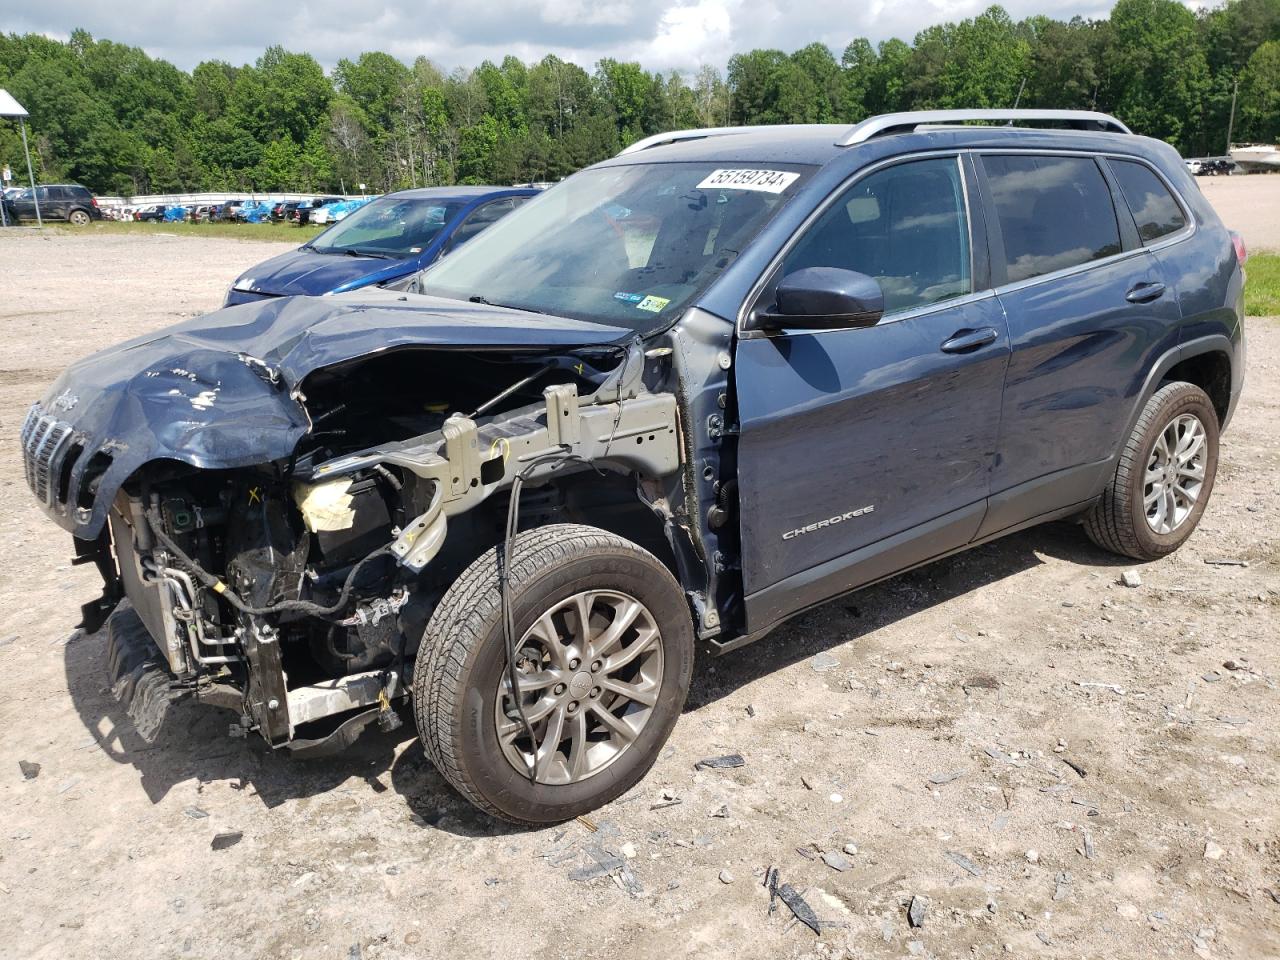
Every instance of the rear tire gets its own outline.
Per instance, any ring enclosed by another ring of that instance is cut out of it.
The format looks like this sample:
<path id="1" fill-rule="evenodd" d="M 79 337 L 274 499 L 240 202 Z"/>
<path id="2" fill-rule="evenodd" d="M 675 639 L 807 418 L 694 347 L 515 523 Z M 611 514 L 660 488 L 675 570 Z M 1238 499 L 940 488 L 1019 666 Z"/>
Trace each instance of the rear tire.
<path id="1" fill-rule="evenodd" d="M 87 226 L 91 219 L 88 213 L 82 210 L 72 210 L 68 217 L 69 221 L 73 226 L 80 227 Z"/>
<path id="2" fill-rule="evenodd" d="M 1212 493 L 1218 458 L 1219 426 L 1216 412 L 1206 392 L 1191 383 L 1179 382 L 1163 385 L 1148 401 L 1122 451 L 1116 470 L 1103 494 L 1084 517 L 1085 532 L 1095 544 L 1114 553 L 1140 560 L 1155 560 L 1175 551 L 1193 533 Z"/>
<path id="3" fill-rule="evenodd" d="M 414 670 L 414 710 L 420 736 L 432 763 L 463 796 L 490 815 L 530 827 L 564 821 L 608 803 L 635 785 L 649 770 L 679 717 L 689 686 L 694 656 L 692 617 L 682 590 L 665 565 L 636 544 L 597 528 L 579 525 L 552 525 L 519 534 L 513 544 L 510 588 L 521 675 L 521 699 L 536 734 L 531 741 L 509 694 L 496 549 L 487 550 L 450 587 L 428 622 Z"/>

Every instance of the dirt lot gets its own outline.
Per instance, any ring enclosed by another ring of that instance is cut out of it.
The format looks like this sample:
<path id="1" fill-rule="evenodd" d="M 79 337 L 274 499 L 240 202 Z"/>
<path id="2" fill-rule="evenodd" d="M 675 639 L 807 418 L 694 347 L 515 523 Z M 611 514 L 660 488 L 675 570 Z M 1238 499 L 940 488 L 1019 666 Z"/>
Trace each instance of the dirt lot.
<path id="1" fill-rule="evenodd" d="M 536 832 L 509 829 L 476 815 L 434 772 L 407 726 L 396 735 L 369 735 L 342 759 L 300 763 L 228 734 L 229 712 L 184 705 L 159 745 L 143 745 L 105 688 L 104 639 L 77 633 L 78 605 L 96 595 L 94 573 L 68 564 L 69 538 L 40 515 L 23 481 L 15 436 L 25 408 L 67 362 L 98 347 L 213 307 L 237 272 L 281 248 L 269 244 L 167 238 L 0 233 L 5 292 L 0 317 L 0 801 L 0 955 L 17 958 L 677 957 L 1280 957 L 1280 665 L 1280 321 L 1249 320 L 1249 387 L 1223 446 L 1217 490 L 1199 531 L 1175 557 L 1139 568 L 1141 587 L 1120 586 L 1122 566 L 1066 524 L 1032 530 L 832 603 L 740 653 L 699 663 L 688 707 L 664 756 L 640 787 L 590 819 Z M 825 922 L 818 937 L 780 905 L 772 915 L 761 879 L 773 864 Z M 1207 190 L 1250 212 L 1250 189 L 1280 190 L 1280 177 L 1211 181 Z M 736 751 L 747 761 L 737 770 L 694 772 L 696 759 Z M 613 852 L 627 867 L 596 879 L 572 879 Z M 1234 218 L 1256 248 L 1268 245 L 1263 221 Z M 929 901 L 922 928 L 908 927 L 910 898 Z M 234 847 L 210 848 L 219 831 L 242 831 Z M 40 763 L 39 776 L 25 780 L 18 761 Z"/>

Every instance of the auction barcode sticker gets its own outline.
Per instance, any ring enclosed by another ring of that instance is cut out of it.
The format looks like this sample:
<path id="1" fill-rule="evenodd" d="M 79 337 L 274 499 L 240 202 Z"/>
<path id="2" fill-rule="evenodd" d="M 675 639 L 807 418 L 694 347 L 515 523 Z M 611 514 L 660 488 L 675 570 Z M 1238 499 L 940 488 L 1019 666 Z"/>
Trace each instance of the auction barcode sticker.
<path id="1" fill-rule="evenodd" d="M 781 193 L 799 177 L 799 173 L 762 169 L 715 169 L 694 189 L 729 189 Z"/>

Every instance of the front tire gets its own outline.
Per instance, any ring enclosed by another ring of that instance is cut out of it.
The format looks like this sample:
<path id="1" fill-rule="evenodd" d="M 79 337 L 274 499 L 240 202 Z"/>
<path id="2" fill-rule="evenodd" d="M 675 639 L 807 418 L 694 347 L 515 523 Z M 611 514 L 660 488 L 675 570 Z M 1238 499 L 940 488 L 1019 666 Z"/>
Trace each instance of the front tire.
<path id="1" fill-rule="evenodd" d="M 1085 516 L 1084 529 L 1094 543 L 1114 553 L 1140 560 L 1153 560 L 1168 555 L 1182 545 L 1195 529 L 1212 492 L 1218 459 L 1219 427 L 1216 411 L 1205 392 L 1193 384 L 1175 381 L 1160 388 L 1147 403 L 1122 452 L 1115 473 L 1103 494 Z"/>
<path id="2" fill-rule="evenodd" d="M 502 622 L 498 550 L 485 551 L 449 588 L 428 623 L 414 670 L 414 710 L 421 739 L 434 765 L 465 798 L 495 817 L 530 826 L 560 822 L 599 807 L 627 791 L 648 772 L 679 716 L 691 681 L 694 642 L 691 614 L 680 586 L 661 562 L 636 544 L 602 530 L 583 525 L 553 525 L 519 534 L 512 546 L 510 587 L 522 705 L 533 732 L 532 739 L 512 700 Z"/>

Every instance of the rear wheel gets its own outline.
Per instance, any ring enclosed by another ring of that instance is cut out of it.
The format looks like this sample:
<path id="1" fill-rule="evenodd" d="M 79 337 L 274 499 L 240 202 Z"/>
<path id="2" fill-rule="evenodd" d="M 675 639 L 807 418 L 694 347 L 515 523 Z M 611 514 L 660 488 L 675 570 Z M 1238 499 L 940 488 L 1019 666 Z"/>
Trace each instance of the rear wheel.
<path id="1" fill-rule="evenodd" d="M 88 213 L 82 210 L 74 210 L 70 212 L 68 219 L 70 223 L 75 226 L 80 227 L 87 226 L 91 219 Z"/>
<path id="2" fill-rule="evenodd" d="M 522 824 L 558 823 L 609 802 L 638 782 L 652 765 L 677 720 L 690 683 L 694 642 L 691 616 L 681 588 L 663 564 L 636 544 L 599 529 L 578 525 L 554 525 L 520 534 L 513 544 L 510 585 L 520 696 L 518 710 L 508 675 L 496 549 L 485 552 L 448 590 L 429 622 L 415 667 L 414 702 L 420 736 L 433 763 L 464 796 L 491 815 Z"/>
<path id="3" fill-rule="evenodd" d="M 1174 551 L 1193 533 L 1210 496 L 1216 474 L 1219 433 L 1216 411 L 1205 392 L 1191 383 L 1179 382 L 1165 385 L 1149 399 L 1121 455 L 1116 471 L 1101 498 L 1085 517 L 1085 531 L 1096 544 L 1115 553 L 1141 560 L 1157 559 Z"/>

